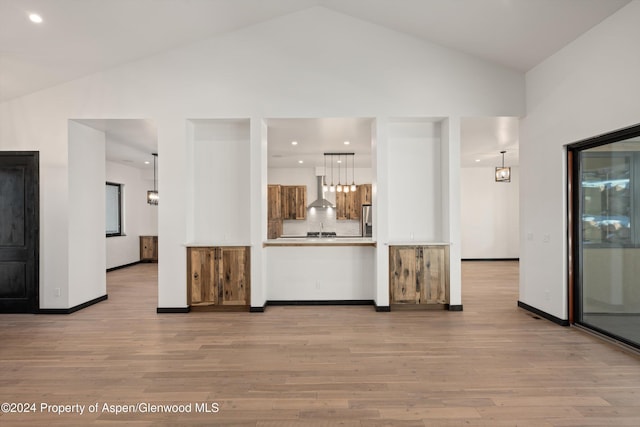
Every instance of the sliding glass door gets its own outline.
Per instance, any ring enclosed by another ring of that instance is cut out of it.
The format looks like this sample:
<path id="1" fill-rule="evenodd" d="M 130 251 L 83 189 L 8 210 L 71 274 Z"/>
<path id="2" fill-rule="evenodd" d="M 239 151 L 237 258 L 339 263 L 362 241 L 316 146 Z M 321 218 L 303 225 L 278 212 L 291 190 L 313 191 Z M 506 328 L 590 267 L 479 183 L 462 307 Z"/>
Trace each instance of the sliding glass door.
<path id="1" fill-rule="evenodd" d="M 574 322 L 640 348 L 640 127 L 635 127 L 569 146 L 572 162 L 571 208 L 573 271 L 573 316 Z"/>

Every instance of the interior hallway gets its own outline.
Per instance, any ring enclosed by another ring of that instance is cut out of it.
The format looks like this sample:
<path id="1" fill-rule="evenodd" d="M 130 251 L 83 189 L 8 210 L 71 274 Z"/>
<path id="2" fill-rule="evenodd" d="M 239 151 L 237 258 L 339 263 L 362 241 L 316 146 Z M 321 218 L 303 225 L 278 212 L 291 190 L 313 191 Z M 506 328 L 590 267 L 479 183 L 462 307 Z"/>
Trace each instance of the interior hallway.
<path id="1" fill-rule="evenodd" d="M 268 307 L 265 313 L 217 313 L 157 314 L 157 265 L 143 264 L 107 274 L 109 300 L 70 315 L 0 315 L 0 402 L 29 402 L 59 404 L 100 404 L 98 412 L 66 415 L 0 413 L 0 425 L 111 425 L 117 422 L 136 425 L 343 426 L 640 426 L 640 357 L 572 328 L 561 327 L 517 308 L 518 284 L 518 262 L 463 262 L 463 312 L 429 311 L 395 311 L 377 314 L 372 307 Z M 192 404 L 192 413 L 173 414 L 159 413 L 115 414 L 102 411 L 104 402 L 111 404 L 161 403 Z M 195 413 L 195 403 L 219 404 L 219 413 Z"/>

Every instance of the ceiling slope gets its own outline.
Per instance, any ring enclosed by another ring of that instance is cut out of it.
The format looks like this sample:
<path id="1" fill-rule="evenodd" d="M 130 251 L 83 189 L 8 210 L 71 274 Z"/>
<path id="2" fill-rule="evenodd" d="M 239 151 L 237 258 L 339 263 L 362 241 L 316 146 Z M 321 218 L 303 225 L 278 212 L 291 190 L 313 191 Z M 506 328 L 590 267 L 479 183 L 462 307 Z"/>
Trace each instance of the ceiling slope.
<path id="1" fill-rule="evenodd" d="M 501 65 L 525 72 L 627 4 L 628 0 L 293 0 L 0 0 L 0 102 L 11 99 L 202 39 L 219 35 L 311 7 L 320 6 L 479 57 Z M 30 12 L 40 13 L 45 21 L 41 24 L 33 24 L 27 19 Z"/>

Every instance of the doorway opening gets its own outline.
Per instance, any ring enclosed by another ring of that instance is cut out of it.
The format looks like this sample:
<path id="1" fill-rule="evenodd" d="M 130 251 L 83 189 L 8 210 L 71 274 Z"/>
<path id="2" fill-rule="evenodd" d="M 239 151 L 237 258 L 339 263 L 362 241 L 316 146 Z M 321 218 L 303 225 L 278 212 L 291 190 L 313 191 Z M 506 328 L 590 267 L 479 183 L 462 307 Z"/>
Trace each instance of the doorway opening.
<path id="1" fill-rule="evenodd" d="M 148 203 L 147 193 L 157 189 L 157 160 L 153 153 L 158 153 L 157 128 L 154 120 L 142 119 L 70 119 L 69 157 L 70 177 L 70 205 L 79 217 L 77 223 L 84 223 L 84 230 L 75 230 L 75 225 L 71 225 L 70 236 L 77 234 L 78 240 L 72 237 L 69 255 L 83 261 L 83 257 L 91 257 L 89 262 L 80 262 L 86 266 L 83 270 L 91 270 L 82 273 L 85 280 L 69 284 L 70 305 L 77 298 L 90 299 L 96 294 L 107 294 L 106 273 L 143 263 L 158 263 L 158 204 Z M 82 235 L 86 242 L 89 235 L 103 255 L 94 253 L 87 256 L 86 251 L 76 244 Z M 157 264 L 152 266 L 157 289 Z M 81 282 L 99 284 L 85 287 Z M 77 263 L 69 263 L 79 270 Z"/>

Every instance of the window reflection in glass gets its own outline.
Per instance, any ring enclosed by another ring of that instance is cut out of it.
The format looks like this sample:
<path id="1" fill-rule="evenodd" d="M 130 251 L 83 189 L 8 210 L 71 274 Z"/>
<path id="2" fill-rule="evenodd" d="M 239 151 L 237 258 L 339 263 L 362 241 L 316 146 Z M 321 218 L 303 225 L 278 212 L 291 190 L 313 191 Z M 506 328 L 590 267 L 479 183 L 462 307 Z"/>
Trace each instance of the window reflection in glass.
<path id="1" fill-rule="evenodd" d="M 631 230 L 631 203 L 630 190 L 632 185 L 631 180 L 631 157 L 614 153 L 587 153 L 588 149 L 582 156 L 582 173 L 581 180 L 583 208 L 582 212 L 583 236 L 583 243 L 607 243 L 630 244 L 632 239 Z"/>

